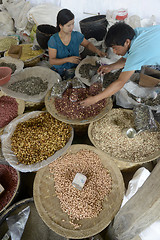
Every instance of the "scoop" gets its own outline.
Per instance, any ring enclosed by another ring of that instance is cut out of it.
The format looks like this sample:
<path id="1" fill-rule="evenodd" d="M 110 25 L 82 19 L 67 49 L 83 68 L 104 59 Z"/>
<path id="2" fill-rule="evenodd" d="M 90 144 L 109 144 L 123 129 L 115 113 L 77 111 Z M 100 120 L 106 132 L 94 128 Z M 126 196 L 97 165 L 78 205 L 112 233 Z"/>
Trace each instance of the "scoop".
<path id="1" fill-rule="evenodd" d="M 138 132 L 133 128 L 124 128 L 122 131 L 123 134 L 129 138 L 133 138 L 142 131 L 138 131 Z"/>

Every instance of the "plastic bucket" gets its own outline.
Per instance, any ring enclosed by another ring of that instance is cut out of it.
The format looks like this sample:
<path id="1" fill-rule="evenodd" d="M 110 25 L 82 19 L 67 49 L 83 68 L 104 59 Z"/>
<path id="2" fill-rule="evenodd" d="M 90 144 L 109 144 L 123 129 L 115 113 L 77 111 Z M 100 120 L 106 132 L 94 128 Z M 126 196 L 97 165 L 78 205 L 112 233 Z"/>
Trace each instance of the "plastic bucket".
<path id="1" fill-rule="evenodd" d="M 4 212 L 0 219 L 0 239 L 2 239 L 2 238 L 8 230 L 8 226 L 6 220 L 6 218 L 12 216 L 12 215 L 16 215 L 22 211 L 24 209 L 29 206 L 30 206 L 30 213 L 27 221 L 25 227 L 21 240 L 40 240 L 38 239 L 47 240 L 67 240 L 67 238 L 63 238 L 63 237 L 58 235 L 47 227 L 47 225 L 43 222 L 36 209 L 34 203 L 33 198 L 28 198 L 16 203 Z"/>
<path id="2" fill-rule="evenodd" d="M 95 38 L 98 41 L 102 41 L 105 36 L 107 32 L 107 28 L 108 22 L 106 19 L 106 15 L 98 15 L 96 16 L 95 16 L 87 18 L 84 19 L 79 22 L 82 34 L 84 34 L 85 38 L 87 39 L 91 38 Z"/>
<path id="3" fill-rule="evenodd" d="M 38 43 L 42 49 L 47 49 L 48 47 L 48 41 L 51 36 L 57 32 L 56 27 L 55 27 L 51 25 L 45 24 L 41 24 L 43 25 L 38 25 L 37 29 L 36 30 L 36 38 Z"/>
<path id="4" fill-rule="evenodd" d="M 0 86 L 5 84 L 9 81 L 11 77 L 12 69 L 9 67 L 0 67 Z"/>

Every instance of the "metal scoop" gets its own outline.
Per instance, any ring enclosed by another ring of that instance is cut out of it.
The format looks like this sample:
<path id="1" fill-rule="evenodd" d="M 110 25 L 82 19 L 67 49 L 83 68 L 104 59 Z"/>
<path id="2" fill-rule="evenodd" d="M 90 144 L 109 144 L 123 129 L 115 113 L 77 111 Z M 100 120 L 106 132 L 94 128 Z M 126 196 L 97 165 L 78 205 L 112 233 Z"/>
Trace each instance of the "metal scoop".
<path id="1" fill-rule="evenodd" d="M 138 134 L 142 131 L 141 130 L 137 132 L 134 128 L 124 128 L 122 131 L 122 132 L 125 136 L 129 138 L 133 138 Z"/>

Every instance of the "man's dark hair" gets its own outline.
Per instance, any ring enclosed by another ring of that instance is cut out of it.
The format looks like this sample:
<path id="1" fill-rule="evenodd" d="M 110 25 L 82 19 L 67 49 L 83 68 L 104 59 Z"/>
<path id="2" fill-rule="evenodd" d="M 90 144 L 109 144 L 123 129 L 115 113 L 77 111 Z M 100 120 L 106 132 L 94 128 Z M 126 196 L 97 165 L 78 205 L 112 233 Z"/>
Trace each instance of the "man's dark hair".
<path id="1" fill-rule="evenodd" d="M 135 34 L 134 29 L 132 27 L 125 23 L 121 22 L 117 23 L 116 23 L 110 27 L 107 34 L 105 39 L 105 43 L 107 47 L 112 47 L 113 45 L 117 45 L 124 46 L 125 41 L 128 39 L 132 40 Z"/>
<path id="2" fill-rule="evenodd" d="M 57 17 L 57 29 L 59 33 L 60 29 L 59 25 L 61 24 L 62 26 L 64 25 L 73 19 L 74 19 L 74 15 L 70 10 L 66 9 L 63 9 L 59 11 Z"/>

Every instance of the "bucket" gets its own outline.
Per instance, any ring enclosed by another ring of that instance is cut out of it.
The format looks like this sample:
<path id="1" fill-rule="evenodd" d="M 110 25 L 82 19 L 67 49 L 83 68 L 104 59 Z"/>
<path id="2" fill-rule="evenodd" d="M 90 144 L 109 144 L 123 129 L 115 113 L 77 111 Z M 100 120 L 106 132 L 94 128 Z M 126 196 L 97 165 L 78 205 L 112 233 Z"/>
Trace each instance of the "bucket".
<path id="1" fill-rule="evenodd" d="M 51 36 L 57 32 L 56 27 L 55 27 L 51 25 L 45 24 L 41 24 L 43 25 L 38 25 L 37 29 L 36 30 L 36 38 L 38 43 L 42 49 L 47 49 L 48 47 L 48 41 Z"/>
<path id="2" fill-rule="evenodd" d="M 64 238 L 58 235 L 47 227 L 47 225 L 43 222 L 38 213 L 35 207 L 34 203 L 33 198 L 29 198 L 18 202 L 13 205 L 8 209 L 4 212 L 4 213 L 0 218 L 0 239 L 2 239 L 2 238 L 8 230 L 8 226 L 6 220 L 6 218 L 12 216 L 12 215 L 16 215 L 22 211 L 24 209 L 29 206 L 30 206 L 30 214 L 26 223 L 25 227 L 21 240 L 40 240 L 38 239 L 47 240 L 67 240 L 67 238 Z"/>
<path id="3" fill-rule="evenodd" d="M 106 15 L 98 15 L 96 16 L 95 16 L 87 18 L 84 19 L 79 22 L 82 34 L 84 34 L 85 38 L 87 39 L 91 38 L 95 38 L 98 41 L 102 41 L 105 36 L 107 32 L 107 28 L 108 22 L 106 19 Z"/>
<path id="4" fill-rule="evenodd" d="M 17 196 L 19 191 L 20 183 L 20 173 L 12 167 L 5 161 L 0 161 L 0 183 L 4 189 L 4 190 L 0 195 L 0 216 L 6 209 L 6 208 L 10 206 L 13 202 Z M 4 168 L 3 166 L 4 164 Z"/>

